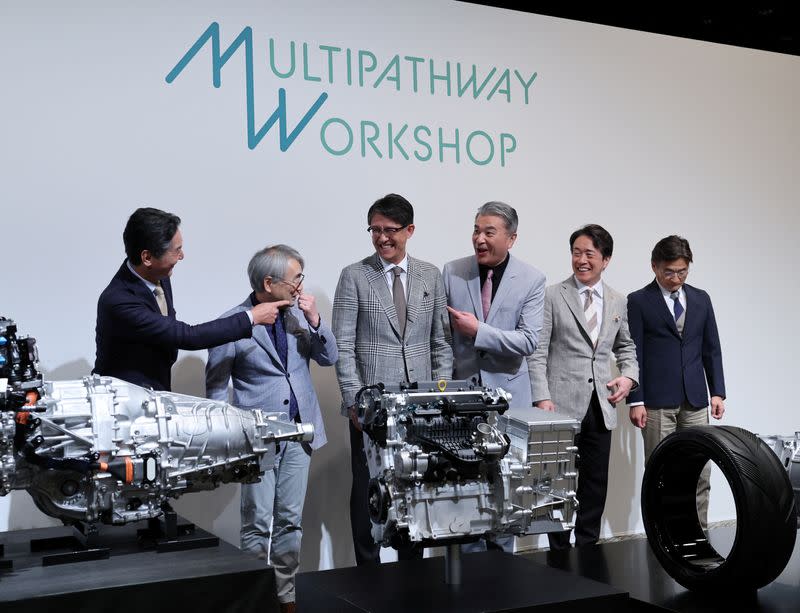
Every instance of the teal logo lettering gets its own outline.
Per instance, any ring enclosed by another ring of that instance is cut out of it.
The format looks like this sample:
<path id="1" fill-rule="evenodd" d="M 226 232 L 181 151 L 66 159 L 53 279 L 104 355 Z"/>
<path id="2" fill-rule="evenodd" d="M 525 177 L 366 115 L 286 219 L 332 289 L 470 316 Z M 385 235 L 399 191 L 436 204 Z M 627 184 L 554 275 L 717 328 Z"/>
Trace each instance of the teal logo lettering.
<path id="1" fill-rule="evenodd" d="M 311 106 L 293 130 L 288 134 L 286 90 L 281 87 L 278 91 L 278 104 L 274 111 L 260 128 L 256 130 L 253 66 L 253 36 L 251 27 L 245 27 L 225 51 L 221 53 L 219 24 L 214 21 L 189 49 L 175 66 L 166 76 L 166 83 L 171 84 L 209 41 L 211 42 L 212 76 L 213 86 L 218 89 L 221 85 L 221 69 L 244 44 L 246 99 L 247 139 L 249 148 L 254 150 L 277 121 L 279 128 L 279 144 L 281 151 L 286 152 L 328 98 L 328 94 L 323 92 Z"/>

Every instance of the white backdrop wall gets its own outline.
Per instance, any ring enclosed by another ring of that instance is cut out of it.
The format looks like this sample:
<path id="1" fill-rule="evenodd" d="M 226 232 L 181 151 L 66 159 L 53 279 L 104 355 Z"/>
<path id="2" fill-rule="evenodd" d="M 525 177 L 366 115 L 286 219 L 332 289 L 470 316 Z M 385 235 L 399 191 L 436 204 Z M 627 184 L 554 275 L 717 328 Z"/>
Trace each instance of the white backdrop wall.
<path id="1" fill-rule="evenodd" d="M 696 256 L 689 281 L 711 292 L 722 337 L 728 396 L 725 422 L 763 433 L 789 433 L 799 427 L 790 397 L 796 362 L 792 305 L 799 297 L 791 256 L 798 219 L 800 58 L 451 2 L 268 1 L 115 3 L 1 0 L 0 5 L 0 174 L 2 245 L 0 311 L 38 339 L 44 372 L 53 380 L 87 375 L 94 361 L 95 300 L 123 259 L 121 233 L 128 215 L 138 206 L 155 206 L 181 215 L 186 257 L 172 277 L 179 317 L 194 324 L 217 316 L 249 293 L 244 269 L 252 252 L 269 243 L 286 242 L 306 256 L 307 289 L 315 293 L 327 318 L 340 268 L 371 252 L 365 217 L 369 204 L 387 192 L 401 192 L 415 205 L 417 228 L 409 252 L 438 265 L 469 253 L 473 212 L 483 201 L 499 199 L 516 206 L 522 220 L 513 254 L 541 268 L 553 283 L 570 274 L 567 236 L 588 221 L 603 224 L 616 238 L 615 254 L 604 278 L 624 294 L 650 282 L 649 252 L 657 239 L 674 232 L 689 238 Z M 340 399 L 333 369 L 313 370 L 331 442 L 314 456 L 304 521 L 303 568 L 329 568 L 353 563 L 347 514 L 350 475 L 345 423 L 337 411 Z M 610 489 L 603 534 L 642 532 L 638 500 L 643 461 L 640 438 L 621 407 L 621 425 L 614 435 Z M 228 485 L 215 493 L 188 496 L 178 502 L 179 511 L 230 541 L 238 542 L 238 488 Z M 17 529 L 52 522 L 34 509 L 26 493 L 0 498 L 0 529 Z M 205 352 L 182 353 L 173 373 L 174 390 L 203 396 Z M 307 123 L 281 151 L 278 122 L 248 147 L 248 83 L 252 88 L 254 134 L 282 107 L 288 134 L 309 114 Z M 214 55 L 210 38 L 168 83 L 167 76 L 212 24 L 218 24 L 220 87 L 214 87 Z M 724 497 L 712 502 L 711 521 L 733 517 L 732 502 Z M 252 41 L 252 74 L 248 78 L 246 45 L 230 47 L 239 36 Z M 459 69 L 462 81 L 475 70 L 480 93 L 470 86 L 459 95 Z M 294 44 L 294 74 L 280 79 L 270 65 L 270 40 L 277 71 L 289 72 Z"/>

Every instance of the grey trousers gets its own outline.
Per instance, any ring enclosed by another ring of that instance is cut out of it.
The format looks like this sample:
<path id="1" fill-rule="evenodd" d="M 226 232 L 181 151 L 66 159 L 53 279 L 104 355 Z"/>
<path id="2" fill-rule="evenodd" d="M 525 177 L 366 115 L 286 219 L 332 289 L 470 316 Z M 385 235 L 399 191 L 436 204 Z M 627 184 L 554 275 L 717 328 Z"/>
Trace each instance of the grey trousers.
<path id="1" fill-rule="evenodd" d="M 658 408 L 647 407 L 647 418 L 645 427 L 642 431 L 644 442 L 645 461 L 647 461 L 658 443 L 671 433 L 695 426 L 709 424 L 708 407 L 697 409 L 685 403 L 678 407 Z M 697 489 L 697 509 L 701 527 L 706 530 L 709 499 L 711 467 L 708 463 L 702 470 L 698 480 Z"/>
<path id="2" fill-rule="evenodd" d="M 262 558 L 269 560 L 274 569 L 278 599 L 280 603 L 295 602 L 295 575 L 298 569 L 302 534 L 301 521 L 308 480 L 311 450 L 306 444 L 295 442 L 281 442 L 273 470 L 266 470 L 259 483 L 241 485 L 241 546 L 243 550 L 252 551 Z"/>

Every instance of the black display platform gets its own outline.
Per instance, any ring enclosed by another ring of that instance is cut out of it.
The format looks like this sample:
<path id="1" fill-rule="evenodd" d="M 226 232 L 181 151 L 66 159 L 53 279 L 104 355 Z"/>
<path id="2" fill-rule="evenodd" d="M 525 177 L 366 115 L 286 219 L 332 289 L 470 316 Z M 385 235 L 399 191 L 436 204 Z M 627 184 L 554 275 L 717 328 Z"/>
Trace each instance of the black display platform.
<path id="1" fill-rule="evenodd" d="M 362 612 L 389 613 L 456 612 L 460 613 L 512 611 L 561 612 L 630 611 L 628 594 L 624 591 L 516 556 L 500 552 L 467 553 L 461 557 L 462 583 L 456 587 L 445 583 L 445 558 L 441 557 L 382 564 L 378 566 L 348 568 L 298 574 L 296 587 L 298 611 L 313 612 L 358 613 Z"/>
<path id="2" fill-rule="evenodd" d="M 220 540 L 217 546 L 159 553 L 152 543 L 138 544 L 136 531 L 147 525 L 132 524 L 125 526 L 102 526 L 93 547 L 109 549 L 107 558 L 42 566 L 43 556 L 67 552 L 63 548 L 31 551 L 31 541 L 49 538 L 54 546 L 74 535 L 73 528 L 59 527 L 0 533 L 0 543 L 4 556 L 1 560 L 11 564 L 11 570 L 0 570 L 0 612 L 111 611 L 115 613 L 153 611 L 228 612 L 277 611 L 273 571 L 263 562 Z M 195 528 L 195 537 L 215 539 L 208 533 Z"/>
<path id="3" fill-rule="evenodd" d="M 652 611 L 672 611 L 682 613 L 728 613 L 744 611 L 750 613 L 799 612 L 800 608 L 800 534 L 789 564 L 776 580 L 756 592 L 738 593 L 734 590 L 704 594 L 689 591 L 673 580 L 663 569 L 653 554 L 646 539 L 639 538 L 578 549 L 573 548 L 560 555 L 556 552 L 541 552 L 521 555 L 526 559 L 568 571 L 579 577 L 593 579 L 629 593 L 632 600 Z M 709 536 L 711 543 L 722 554 L 729 552 L 736 528 L 728 526 L 712 529 Z"/>

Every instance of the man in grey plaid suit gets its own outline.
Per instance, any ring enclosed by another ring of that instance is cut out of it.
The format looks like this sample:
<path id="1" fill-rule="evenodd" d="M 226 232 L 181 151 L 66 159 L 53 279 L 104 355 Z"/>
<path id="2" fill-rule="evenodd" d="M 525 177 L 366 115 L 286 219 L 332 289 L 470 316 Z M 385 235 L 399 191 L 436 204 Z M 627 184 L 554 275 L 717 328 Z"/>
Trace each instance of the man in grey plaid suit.
<path id="1" fill-rule="evenodd" d="M 381 382 L 390 384 L 451 378 L 453 361 L 445 292 L 441 274 L 435 266 L 406 255 L 406 242 L 414 233 L 413 207 L 403 196 L 390 194 L 374 202 L 367 213 L 368 229 L 376 253 L 345 268 L 340 275 L 333 304 L 332 323 L 339 351 L 336 369 L 342 397 L 342 413 L 350 416 L 351 465 L 353 476 L 350 503 L 350 510 L 356 561 L 358 565 L 380 562 L 380 547 L 372 540 L 368 508 L 368 489 L 369 475 L 363 445 L 363 438 L 354 410 L 356 393 L 363 387 Z M 421 556 L 421 552 L 402 548 L 398 554 L 401 559 Z"/>

